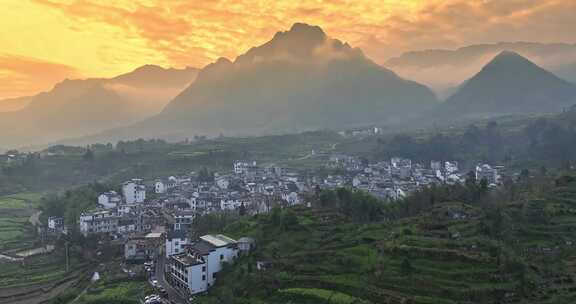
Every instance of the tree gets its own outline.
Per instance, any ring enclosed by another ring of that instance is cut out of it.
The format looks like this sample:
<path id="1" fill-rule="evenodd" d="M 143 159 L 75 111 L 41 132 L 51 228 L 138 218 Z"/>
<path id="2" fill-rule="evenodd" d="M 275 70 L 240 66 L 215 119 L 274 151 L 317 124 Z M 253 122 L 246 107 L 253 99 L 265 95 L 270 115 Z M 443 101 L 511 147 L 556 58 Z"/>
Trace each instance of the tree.
<path id="1" fill-rule="evenodd" d="M 294 211 L 290 209 L 286 209 L 283 213 L 282 218 L 282 229 L 286 231 L 286 230 L 290 230 L 295 228 L 299 223 L 297 216 Z"/>
<path id="2" fill-rule="evenodd" d="M 402 262 L 401 265 L 401 273 L 404 275 L 411 276 L 414 270 L 412 265 L 411 264 L 411 263 L 407 257 L 405 257 Z"/>
<path id="3" fill-rule="evenodd" d="M 87 148 L 86 151 L 82 156 L 83 160 L 88 161 L 93 161 L 95 157 L 93 151 L 89 148 Z"/>
<path id="4" fill-rule="evenodd" d="M 483 194 L 487 192 L 488 190 L 488 180 L 486 178 L 482 178 L 480 181 L 479 186 L 480 193 Z"/>
<path id="5" fill-rule="evenodd" d="M 271 211 L 270 217 L 272 225 L 276 226 L 277 227 L 281 225 L 282 221 L 282 210 L 278 207 L 274 207 Z"/>

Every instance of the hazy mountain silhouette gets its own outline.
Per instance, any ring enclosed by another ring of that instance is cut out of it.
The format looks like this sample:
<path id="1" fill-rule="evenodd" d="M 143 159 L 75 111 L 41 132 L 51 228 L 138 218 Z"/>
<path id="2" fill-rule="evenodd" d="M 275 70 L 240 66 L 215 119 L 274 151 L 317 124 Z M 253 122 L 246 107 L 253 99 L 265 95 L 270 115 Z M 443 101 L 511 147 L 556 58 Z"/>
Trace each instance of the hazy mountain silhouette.
<path id="1" fill-rule="evenodd" d="M 429 89 L 415 82 L 402 79 L 393 72 L 378 65 L 366 58 L 360 50 L 338 40 L 329 38 L 319 27 L 296 22 L 289 31 L 277 33 L 269 42 L 251 49 L 233 61 L 222 58 L 202 69 L 196 81 L 169 103 L 160 114 L 128 128 L 116 130 L 100 137 L 100 139 L 145 137 L 183 138 L 198 134 L 216 135 L 222 132 L 227 135 L 272 133 L 367 124 L 416 115 L 432 108 L 438 101 Z"/>
<path id="2" fill-rule="evenodd" d="M 576 44 L 556 43 L 510 42 L 500 42 L 502 43 L 472 45 L 453 50 L 443 49 L 437 49 L 407 52 L 398 57 L 389 59 L 384 65 L 397 72 L 400 76 L 420 82 L 429 86 L 442 96 L 448 96 L 448 90 L 472 76 L 495 56 L 503 51 L 512 51 L 517 53 L 567 81 L 576 83 Z"/>
<path id="3" fill-rule="evenodd" d="M 448 99 L 440 108 L 442 113 L 454 117 L 489 115 L 535 113 L 545 113 L 559 111 L 576 103 L 576 86 L 541 68 L 525 58 L 514 52 L 504 51 L 492 59 L 479 73 L 461 85 L 457 92 Z"/>
<path id="4" fill-rule="evenodd" d="M 66 80 L 56 85 L 52 90 L 30 97 L 27 106 L 17 111 L 12 112 L 0 113 L 0 148 L 51 142 L 66 138 L 86 135 L 116 127 L 127 125 L 158 113 L 168 101 L 196 79 L 197 70 L 190 68 L 181 70 L 173 69 L 166 69 L 156 66 L 144 66 L 132 72 L 109 79 L 100 79 Z"/>
<path id="5" fill-rule="evenodd" d="M 0 99 L 0 112 L 10 112 L 17 111 L 22 109 L 28 105 L 32 98 L 33 97 L 27 96 L 22 97 L 10 98 Z"/>

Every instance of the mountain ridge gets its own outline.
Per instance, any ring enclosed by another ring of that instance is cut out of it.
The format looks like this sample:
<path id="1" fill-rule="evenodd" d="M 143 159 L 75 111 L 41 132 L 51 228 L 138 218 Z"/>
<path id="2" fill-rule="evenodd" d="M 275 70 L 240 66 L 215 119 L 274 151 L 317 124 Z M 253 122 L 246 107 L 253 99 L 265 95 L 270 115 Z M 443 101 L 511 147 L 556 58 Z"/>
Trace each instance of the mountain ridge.
<path id="1" fill-rule="evenodd" d="M 509 51 L 503 51 L 495 57 L 471 78 L 465 81 L 456 92 L 440 107 L 441 111 L 445 111 L 450 115 L 491 115 L 510 114 L 543 113 L 559 111 L 576 103 L 576 86 L 558 77 L 515 52 Z"/>
<path id="2" fill-rule="evenodd" d="M 429 88 L 412 81 L 400 78 L 393 72 L 376 64 L 364 56 L 362 51 L 338 40 L 329 37 L 318 27 L 296 22 L 289 30 L 276 33 L 270 41 L 250 49 L 233 60 L 222 58 L 200 70 L 197 80 L 172 100 L 160 114 L 120 131 L 130 133 L 137 137 L 144 136 L 164 136 L 169 133 L 187 135 L 191 133 L 216 135 L 220 133 L 250 135 L 274 132 L 329 128 L 355 124 L 380 122 L 395 116 L 414 115 L 431 108 L 438 102 Z"/>
<path id="3" fill-rule="evenodd" d="M 506 50 L 513 51 L 523 56 L 563 79 L 576 84 L 576 44 L 565 43 L 520 42 L 502 42 L 489 44 L 474 44 L 455 49 L 431 49 L 405 52 L 399 56 L 388 59 L 383 65 L 396 71 L 400 76 L 415 80 L 426 85 L 434 90 L 443 99 L 449 97 L 455 87 L 465 79 L 471 78 L 480 69 L 499 53 Z"/>
<path id="4" fill-rule="evenodd" d="M 196 74 L 196 69 L 192 68 L 180 69 L 165 69 L 158 66 L 146 65 L 124 74 L 111 78 L 66 79 L 54 85 L 52 89 L 30 97 L 26 106 L 16 111 L 8 112 L 0 112 L 0 141 L 3 147 L 9 148 L 56 141 L 71 137 L 83 136 L 132 123 L 159 112 L 166 102 L 181 91 L 183 87 L 194 81 Z M 22 125 L 23 120 L 28 123 Z"/>

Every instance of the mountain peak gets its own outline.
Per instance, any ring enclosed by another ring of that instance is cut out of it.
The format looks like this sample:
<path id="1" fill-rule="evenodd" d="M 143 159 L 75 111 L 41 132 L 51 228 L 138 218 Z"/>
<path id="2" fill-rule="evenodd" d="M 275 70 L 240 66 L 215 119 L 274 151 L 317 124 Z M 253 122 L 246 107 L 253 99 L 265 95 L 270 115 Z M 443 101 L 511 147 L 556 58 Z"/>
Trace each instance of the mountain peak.
<path id="1" fill-rule="evenodd" d="M 481 71 L 464 83 L 454 95 L 447 100 L 446 105 L 452 107 L 453 111 L 458 111 L 462 114 L 478 114 L 482 115 L 496 113 L 500 114 L 505 113 L 544 113 L 561 109 L 566 106 L 572 104 L 576 95 L 576 87 L 561 79 L 515 52 L 509 51 L 502 51 L 483 67 Z"/>
<path id="2" fill-rule="evenodd" d="M 320 27 L 303 23 L 295 23 L 289 30 L 277 32 L 271 40 L 259 46 L 254 47 L 244 54 L 237 57 L 234 63 L 249 64 L 261 62 L 280 61 L 284 61 L 312 63 L 324 63 L 333 59 L 354 58 L 365 58 L 359 49 L 353 49 L 349 45 L 338 40 L 328 37 Z"/>
<path id="3" fill-rule="evenodd" d="M 295 35 L 299 36 L 312 37 L 320 39 L 325 39 L 326 35 L 322 29 L 318 26 L 311 25 L 304 23 L 294 23 L 290 29 L 290 30 L 286 32 L 285 31 L 286 35 Z"/>
<path id="4" fill-rule="evenodd" d="M 152 71 L 163 70 L 165 69 L 160 66 L 151 64 L 146 64 L 139 67 L 132 71 L 132 72 L 143 71 Z"/>
<path id="5" fill-rule="evenodd" d="M 538 67 L 529 60 L 516 52 L 506 50 L 501 52 L 492 59 L 486 66 L 487 67 L 504 65 L 509 66 L 529 65 L 534 67 Z"/>

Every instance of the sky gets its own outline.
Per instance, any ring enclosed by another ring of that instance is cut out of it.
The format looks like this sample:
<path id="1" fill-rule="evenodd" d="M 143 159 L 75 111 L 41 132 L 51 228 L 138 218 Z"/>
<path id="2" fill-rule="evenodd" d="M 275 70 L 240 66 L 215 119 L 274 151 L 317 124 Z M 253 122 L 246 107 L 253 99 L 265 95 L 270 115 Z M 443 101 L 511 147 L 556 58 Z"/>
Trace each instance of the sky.
<path id="1" fill-rule="evenodd" d="M 321 26 L 327 34 L 361 48 L 373 60 L 380 63 L 405 51 L 435 48 L 455 48 L 471 44 L 512 41 L 559 42 L 575 43 L 576 0 L 301 0 L 86 0 L 1 0 L 3 6 L 0 18 L 0 98 L 30 95 L 49 89 L 56 83 L 66 78 L 109 77 L 130 71 L 144 64 L 156 64 L 165 67 L 201 67 L 221 57 L 233 58 L 252 47 L 268 41 L 278 31 L 288 30 L 295 21 Z"/>

